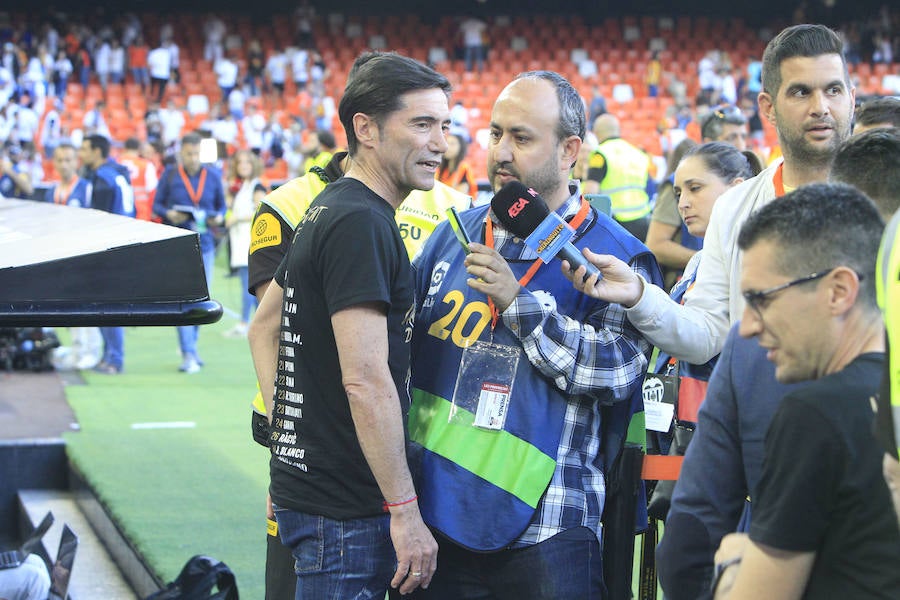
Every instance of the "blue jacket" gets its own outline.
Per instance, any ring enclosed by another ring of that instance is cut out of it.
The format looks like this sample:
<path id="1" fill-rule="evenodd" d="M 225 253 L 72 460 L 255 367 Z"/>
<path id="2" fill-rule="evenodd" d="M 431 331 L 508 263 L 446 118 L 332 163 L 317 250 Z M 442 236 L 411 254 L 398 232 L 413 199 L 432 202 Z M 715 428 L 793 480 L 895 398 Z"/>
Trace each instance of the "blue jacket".
<path id="1" fill-rule="evenodd" d="M 221 171 L 205 164 L 194 176 L 189 176 L 188 180 L 195 191 L 198 189 L 202 173 L 206 170 L 206 176 L 199 202 L 195 206 L 180 175 L 178 165 L 167 167 L 159 180 L 153 206 L 153 213 L 165 220 L 168 209 L 179 209 L 192 207 L 198 211 L 195 216 L 177 226 L 194 231 L 199 233 L 201 251 L 205 253 L 213 251 L 215 247 L 215 240 L 211 232 L 202 224 L 198 227 L 196 216 L 202 213 L 205 218 L 225 216 L 226 206 Z"/>
<path id="2" fill-rule="evenodd" d="M 135 217 L 134 197 L 129 174 L 127 168 L 110 159 L 94 171 L 89 178 L 92 188 L 90 194 L 90 208 L 96 209 L 120 215 Z"/>

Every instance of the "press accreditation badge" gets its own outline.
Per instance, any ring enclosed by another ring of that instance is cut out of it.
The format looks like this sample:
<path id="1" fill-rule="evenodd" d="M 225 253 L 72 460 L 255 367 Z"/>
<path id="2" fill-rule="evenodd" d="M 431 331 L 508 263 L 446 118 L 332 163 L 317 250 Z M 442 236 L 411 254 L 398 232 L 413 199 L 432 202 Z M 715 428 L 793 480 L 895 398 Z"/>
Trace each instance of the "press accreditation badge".
<path id="1" fill-rule="evenodd" d="M 453 395 L 450 416 L 450 422 L 462 425 L 467 425 L 489 430 L 503 430 L 507 416 L 517 367 L 521 351 L 516 347 L 478 341 L 464 349 Z"/>
<path id="2" fill-rule="evenodd" d="M 669 375 L 655 374 L 648 374 L 643 383 L 642 390 L 646 429 L 661 432 L 668 432 L 671 428 L 675 410 L 675 400 L 677 396 L 677 377 Z"/>
<path id="3" fill-rule="evenodd" d="M 500 430 L 504 425 L 510 398 L 510 386 L 486 382 L 482 386 L 477 408 L 474 425 L 481 428 Z"/>

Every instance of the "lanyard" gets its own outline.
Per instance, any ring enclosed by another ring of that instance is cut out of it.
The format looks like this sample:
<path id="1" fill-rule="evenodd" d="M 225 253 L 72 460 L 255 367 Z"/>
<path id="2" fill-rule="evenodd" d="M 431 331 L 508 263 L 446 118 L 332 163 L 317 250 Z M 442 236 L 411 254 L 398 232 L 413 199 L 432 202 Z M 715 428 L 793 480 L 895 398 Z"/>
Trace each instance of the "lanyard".
<path id="1" fill-rule="evenodd" d="M 577 229 L 584 221 L 590 209 L 589 203 L 582 197 L 580 209 L 569 224 L 573 229 Z M 524 288 L 531 280 L 544 263 L 540 258 L 536 258 L 527 271 L 517 282 Z M 491 219 L 486 216 L 485 221 L 485 245 L 493 249 L 494 247 L 493 224 Z M 491 329 L 494 330 L 499 319 L 499 313 L 492 299 L 488 296 L 488 305 L 492 314 Z"/>
<path id="2" fill-rule="evenodd" d="M 783 178 L 783 172 L 784 162 L 782 162 L 777 168 L 773 178 L 773 183 L 776 195 L 776 197 L 782 197 L 785 193 Z"/>
<path id="3" fill-rule="evenodd" d="M 191 200 L 195 206 L 198 206 L 204 191 L 207 173 L 207 170 L 201 167 L 201 173 L 199 179 L 198 186 L 196 190 L 193 187 L 182 165 L 178 165 L 179 173 L 186 190 Z"/>
<path id="4" fill-rule="evenodd" d="M 54 204 L 66 204 L 75 186 L 79 181 L 78 177 L 75 177 L 67 188 L 62 188 L 62 182 L 55 187 L 54 194 Z"/>

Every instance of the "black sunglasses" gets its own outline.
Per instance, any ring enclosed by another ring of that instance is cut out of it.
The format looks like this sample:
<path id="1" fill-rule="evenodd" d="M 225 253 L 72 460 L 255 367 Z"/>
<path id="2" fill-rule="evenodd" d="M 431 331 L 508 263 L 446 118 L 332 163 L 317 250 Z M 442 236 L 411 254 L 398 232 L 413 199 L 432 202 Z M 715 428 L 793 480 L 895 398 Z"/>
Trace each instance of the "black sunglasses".
<path id="1" fill-rule="evenodd" d="M 762 318 L 762 310 L 766 301 L 771 295 L 794 286 L 820 279 L 830 274 L 836 267 L 816 272 L 761 291 L 747 291 L 742 293 L 743 298 L 749 307 L 754 310 L 759 318 Z M 863 275 L 857 273 L 858 280 L 863 281 Z"/>
<path id="2" fill-rule="evenodd" d="M 813 273 L 761 291 L 745 291 L 742 295 L 748 306 L 755 311 L 760 318 L 763 317 L 761 313 L 765 302 L 771 295 L 794 286 L 823 278 L 832 272 L 834 268 Z"/>

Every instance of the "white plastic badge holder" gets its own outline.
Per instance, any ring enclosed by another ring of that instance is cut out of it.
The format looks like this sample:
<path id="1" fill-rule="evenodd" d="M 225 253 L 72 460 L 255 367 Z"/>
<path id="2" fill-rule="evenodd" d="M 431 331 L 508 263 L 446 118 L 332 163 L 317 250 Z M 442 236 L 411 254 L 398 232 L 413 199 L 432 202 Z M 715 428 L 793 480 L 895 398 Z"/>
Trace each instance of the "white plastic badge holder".
<path id="1" fill-rule="evenodd" d="M 478 341 L 463 350 L 462 358 L 454 390 L 449 420 L 452 423 L 477 427 L 490 430 L 499 430 L 503 429 L 507 415 L 517 367 L 522 351 L 517 347 Z"/>
<path id="2" fill-rule="evenodd" d="M 648 374 L 644 380 L 642 388 L 645 417 L 645 429 L 660 432 L 668 432 L 671 428 L 675 411 L 675 399 L 677 395 L 677 377 L 659 374 Z"/>

